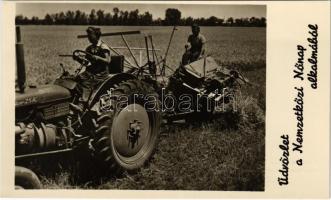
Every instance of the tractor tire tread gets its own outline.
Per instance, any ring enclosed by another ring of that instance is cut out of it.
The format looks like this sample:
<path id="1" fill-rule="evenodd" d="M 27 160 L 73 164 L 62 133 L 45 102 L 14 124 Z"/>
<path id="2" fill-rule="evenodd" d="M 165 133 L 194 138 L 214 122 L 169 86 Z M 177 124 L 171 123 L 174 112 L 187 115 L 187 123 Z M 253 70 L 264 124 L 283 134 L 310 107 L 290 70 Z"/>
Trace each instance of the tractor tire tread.
<path id="1" fill-rule="evenodd" d="M 101 111 L 96 117 L 96 121 L 99 127 L 95 132 L 94 144 L 96 159 L 101 161 L 106 168 L 113 173 L 116 174 L 125 170 L 130 170 L 125 168 L 118 163 L 117 162 L 111 146 L 112 145 L 111 138 L 111 131 L 114 121 L 114 116 L 116 112 L 116 107 L 114 110 L 103 113 Z M 131 96 L 138 92 L 142 92 L 153 95 L 158 96 L 153 87 L 146 83 L 140 80 L 133 79 L 133 80 L 122 81 L 122 82 L 118 84 L 118 87 L 115 87 L 112 92 L 112 96 L 119 96 L 124 95 Z M 150 150 L 149 156 L 144 162 L 144 163 L 150 159 L 155 151 L 155 146 L 157 146 L 158 140 L 158 132 L 157 130 L 155 142 L 153 146 L 154 148 Z M 157 124 L 160 124 L 161 118 L 161 114 L 156 112 L 155 119 Z M 118 99 L 112 98 L 113 103 L 116 103 Z"/>

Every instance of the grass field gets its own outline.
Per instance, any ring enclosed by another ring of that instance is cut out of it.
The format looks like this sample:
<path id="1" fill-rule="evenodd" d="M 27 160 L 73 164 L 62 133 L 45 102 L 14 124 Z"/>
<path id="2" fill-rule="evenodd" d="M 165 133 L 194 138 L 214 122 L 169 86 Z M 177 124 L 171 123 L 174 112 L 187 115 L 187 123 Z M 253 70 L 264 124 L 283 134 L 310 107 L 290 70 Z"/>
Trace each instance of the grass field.
<path id="1" fill-rule="evenodd" d="M 211 122 L 199 124 L 164 127 L 156 153 L 150 163 L 135 174 L 126 174 L 122 177 L 102 180 L 101 184 L 96 185 L 89 183 L 77 183 L 70 178 L 70 171 L 56 172 L 56 178 L 43 177 L 43 182 L 47 188 L 92 188 L 107 189 L 111 188 L 128 189 L 167 189 L 196 190 L 264 190 L 265 136 L 264 122 L 265 118 L 266 28 L 216 27 L 202 27 L 201 32 L 207 39 L 207 53 L 214 57 L 217 62 L 230 68 L 239 70 L 252 82 L 254 86 L 245 86 L 242 90 L 243 95 L 240 101 L 240 116 L 232 120 L 236 120 L 236 126 L 229 126 L 229 119 L 225 117 L 216 119 Z M 23 26 L 22 31 L 25 50 L 28 84 L 38 85 L 51 82 L 60 74 L 61 70 L 58 63 L 63 63 L 72 72 L 78 65 L 69 58 L 60 58 L 57 54 L 70 54 L 76 49 L 84 49 L 88 44 L 87 39 L 77 39 L 77 35 L 85 33 L 86 26 Z M 163 56 L 173 27 L 118 27 L 102 27 L 102 32 L 108 32 L 128 30 L 141 30 L 145 34 L 152 34 L 156 48 L 160 48 Z M 178 66 L 190 28 L 186 27 L 178 27 L 171 45 L 167 63 L 174 68 Z M 126 38 L 132 47 L 144 47 L 144 40 L 142 35 L 126 36 Z M 123 46 L 120 36 L 102 38 L 105 42 L 115 46 Z"/>

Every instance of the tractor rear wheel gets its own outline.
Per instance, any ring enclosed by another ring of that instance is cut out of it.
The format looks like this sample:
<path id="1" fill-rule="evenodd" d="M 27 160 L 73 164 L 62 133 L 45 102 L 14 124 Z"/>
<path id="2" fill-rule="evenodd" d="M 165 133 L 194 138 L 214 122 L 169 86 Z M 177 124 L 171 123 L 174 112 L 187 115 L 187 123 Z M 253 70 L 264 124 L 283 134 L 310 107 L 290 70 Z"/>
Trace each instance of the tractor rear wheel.
<path id="1" fill-rule="evenodd" d="M 155 149 L 159 135 L 161 119 L 160 106 L 157 94 L 151 86 L 144 82 L 139 80 L 129 80 L 119 84 L 118 86 L 113 89 L 110 96 L 111 108 L 110 110 L 102 111 L 102 107 L 99 107 L 98 117 L 95 119 L 96 127 L 95 136 L 93 144 L 95 151 L 95 156 L 113 173 L 117 173 L 124 170 L 129 171 L 133 171 L 143 166 L 151 157 Z"/>

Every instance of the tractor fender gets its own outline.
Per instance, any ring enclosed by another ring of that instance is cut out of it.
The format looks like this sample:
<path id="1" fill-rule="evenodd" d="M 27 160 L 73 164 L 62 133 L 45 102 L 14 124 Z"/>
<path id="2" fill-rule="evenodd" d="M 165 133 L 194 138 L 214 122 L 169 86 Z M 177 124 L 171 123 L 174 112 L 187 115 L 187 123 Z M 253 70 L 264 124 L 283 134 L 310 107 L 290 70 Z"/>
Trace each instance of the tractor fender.
<path id="1" fill-rule="evenodd" d="M 108 92 L 106 91 L 115 86 L 113 85 L 116 84 L 117 84 L 123 81 L 129 80 L 132 79 L 137 79 L 134 75 L 126 73 L 121 73 L 117 74 L 110 74 L 108 78 L 101 84 L 98 87 L 94 92 L 91 97 L 88 103 L 89 106 L 93 106 L 95 103 L 99 101 L 99 97 Z"/>

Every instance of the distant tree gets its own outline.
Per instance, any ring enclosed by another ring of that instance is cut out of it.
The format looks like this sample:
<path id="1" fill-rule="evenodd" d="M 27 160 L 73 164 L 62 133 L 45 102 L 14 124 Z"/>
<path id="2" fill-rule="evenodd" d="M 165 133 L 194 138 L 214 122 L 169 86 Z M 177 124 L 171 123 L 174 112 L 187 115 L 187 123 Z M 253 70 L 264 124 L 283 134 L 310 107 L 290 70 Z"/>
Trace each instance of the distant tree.
<path id="1" fill-rule="evenodd" d="M 214 26 L 218 25 L 218 18 L 214 16 L 209 17 L 206 21 L 206 25 L 210 26 Z"/>
<path id="2" fill-rule="evenodd" d="M 240 17 L 240 19 L 235 19 L 234 22 L 236 26 L 242 26 L 243 25 L 243 21 Z"/>
<path id="3" fill-rule="evenodd" d="M 151 25 L 153 21 L 152 13 L 151 15 L 149 12 L 145 12 L 144 14 L 140 15 L 140 25 Z"/>
<path id="4" fill-rule="evenodd" d="M 58 16 L 58 20 L 57 18 L 58 22 L 58 24 L 62 24 L 61 25 L 65 24 L 65 21 L 66 17 L 64 13 L 65 12 L 60 12 Z"/>
<path id="5" fill-rule="evenodd" d="M 38 25 L 42 23 L 41 22 L 38 17 L 34 16 L 31 18 L 31 20 L 29 24 L 34 24 Z"/>
<path id="6" fill-rule="evenodd" d="M 118 13 L 119 15 L 119 10 L 116 6 L 115 8 L 113 8 L 114 15 L 113 16 L 113 25 L 117 25 L 118 23 L 119 17 Z"/>
<path id="7" fill-rule="evenodd" d="M 124 15 L 124 11 L 122 10 L 119 11 L 118 22 L 120 25 L 124 25 L 123 20 Z"/>
<path id="8" fill-rule="evenodd" d="M 81 25 L 82 24 L 81 17 L 82 14 L 80 10 L 76 10 L 75 13 L 74 20 L 74 24 L 79 25 Z"/>
<path id="9" fill-rule="evenodd" d="M 153 24 L 159 26 L 161 26 L 163 23 L 162 19 L 160 17 L 158 18 L 156 20 L 155 19 Z"/>
<path id="10" fill-rule="evenodd" d="M 226 21 L 226 23 L 230 26 L 232 26 L 234 22 L 234 19 L 231 17 L 229 17 Z"/>
<path id="11" fill-rule="evenodd" d="M 266 25 L 266 18 L 262 17 L 263 18 L 259 18 L 256 25 L 260 27 L 265 27 Z"/>
<path id="12" fill-rule="evenodd" d="M 266 18 L 262 17 L 261 20 L 261 25 L 265 27 L 266 25 Z"/>
<path id="13" fill-rule="evenodd" d="M 97 18 L 97 23 L 98 25 L 102 25 L 106 23 L 105 22 L 104 11 L 103 10 L 99 10 L 96 12 Z"/>
<path id="14" fill-rule="evenodd" d="M 44 18 L 43 23 L 44 24 L 48 25 L 52 25 L 54 22 L 54 21 L 53 17 L 49 14 L 47 13 Z"/>
<path id="15" fill-rule="evenodd" d="M 127 25 L 128 23 L 128 19 L 129 13 L 130 12 L 127 11 L 123 12 L 122 19 L 122 23 L 123 25 Z"/>
<path id="16" fill-rule="evenodd" d="M 92 9 L 89 15 L 89 24 L 94 25 L 96 24 L 97 20 L 96 14 L 94 9 Z"/>
<path id="17" fill-rule="evenodd" d="M 185 20 L 185 25 L 187 26 L 191 26 L 193 23 L 193 18 L 191 17 L 187 17 Z"/>
<path id="18" fill-rule="evenodd" d="M 165 21 L 166 25 L 178 25 L 179 21 L 180 23 L 181 16 L 181 12 L 177 9 L 173 8 L 169 8 L 166 10 L 165 17 Z"/>
<path id="19" fill-rule="evenodd" d="M 139 10 L 137 9 L 129 12 L 128 20 L 128 24 L 131 25 L 139 25 L 139 20 L 138 22 L 139 16 Z"/>
<path id="20" fill-rule="evenodd" d="M 79 25 L 84 25 L 88 24 L 88 19 L 87 15 L 83 12 L 79 10 L 76 10 L 75 13 L 74 20 L 74 24 Z"/>
<path id="21" fill-rule="evenodd" d="M 23 22 L 23 24 L 29 24 L 30 23 L 30 19 L 28 17 L 24 17 Z"/>
<path id="22" fill-rule="evenodd" d="M 247 18 L 243 18 L 242 21 L 242 26 L 250 26 L 249 19 Z"/>
<path id="23" fill-rule="evenodd" d="M 15 24 L 20 25 L 24 25 L 25 23 L 24 24 L 24 19 L 23 15 L 17 15 L 15 18 Z"/>
<path id="24" fill-rule="evenodd" d="M 219 26 L 223 26 L 224 25 L 224 21 L 226 20 L 223 19 L 218 19 L 217 21 L 219 22 L 217 23 Z"/>
<path id="25" fill-rule="evenodd" d="M 74 24 L 75 14 L 73 11 L 68 10 L 65 15 L 65 23 L 66 25 L 70 25 Z"/>
<path id="26" fill-rule="evenodd" d="M 58 22 L 59 14 L 57 13 L 55 14 L 53 14 L 51 15 L 54 20 L 54 24 L 58 24 Z"/>
<path id="27" fill-rule="evenodd" d="M 194 23 L 199 25 L 202 26 L 206 25 L 207 20 L 206 19 L 202 17 L 203 18 L 198 18 L 193 20 Z"/>
<path id="28" fill-rule="evenodd" d="M 105 24 L 103 25 L 112 25 L 112 15 L 110 13 L 106 13 L 105 16 L 104 22 Z"/>
<path id="29" fill-rule="evenodd" d="M 15 23 L 19 25 L 29 24 L 60 25 L 88 25 L 86 24 L 95 25 L 170 25 L 189 26 L 195 23 L 202 26 L 243 26 L 266 27 L 266 18 L 264 17 L 259 18 L 255 17 L 245 18 L 237 18 L 229 17 L 227 20 L 218 18 L 215 16 L 211 16 L 207 18 L 194 18 L 190 16 L 186 18 L 181 18 L 181 14 L 180 10 L 173 8 L 169 8 L 166 10 L 164 19 L 158 18 L 154 20 L 152 15 L 150 12 L 146 12 L 139 14 L 139 10 L 137 9 L 129 11 L 124 10 L 120 10 L 116 7 L 112 9 L 113 15 L 110 11 L 108 13 L 100 9 L 96 11 L 93 9 L 87 14 L 79 10 L 73 11 L 69 10 L 65 12 L 61 12 L 52 14 L 47 13 L 42 20 L 35 16 L 30 19 L 22 15 L 17 15 L 15 18 Z"/>

